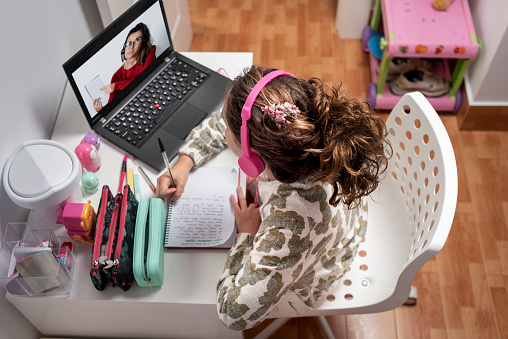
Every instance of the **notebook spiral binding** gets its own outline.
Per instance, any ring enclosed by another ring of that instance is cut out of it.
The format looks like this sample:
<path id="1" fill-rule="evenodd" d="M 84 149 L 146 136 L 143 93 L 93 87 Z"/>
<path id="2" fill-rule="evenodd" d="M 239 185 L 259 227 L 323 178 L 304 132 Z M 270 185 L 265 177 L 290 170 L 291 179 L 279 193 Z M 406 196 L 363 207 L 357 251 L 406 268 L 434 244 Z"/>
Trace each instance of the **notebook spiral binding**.
<path id="1" fill-rule="evenodd" d="M 172 208 L 174 203 L 172 199 L 167 198 L 166 209 L 167 212 L 166 217 L 166 228 L 169 228 L 170 226 L 171 219 L 172 215 Z M 168 242 L 169 240 L 169 232 L 165 231 L 165 242 Z"/>

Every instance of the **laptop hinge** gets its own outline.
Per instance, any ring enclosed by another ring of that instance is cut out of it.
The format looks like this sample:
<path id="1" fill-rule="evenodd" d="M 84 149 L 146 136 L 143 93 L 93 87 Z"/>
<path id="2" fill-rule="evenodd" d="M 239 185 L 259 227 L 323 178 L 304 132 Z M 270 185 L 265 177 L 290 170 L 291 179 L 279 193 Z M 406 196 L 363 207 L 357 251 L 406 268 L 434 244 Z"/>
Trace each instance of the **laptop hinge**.
<path id="1" fill-rule="evenodd" d="M 100 123 L 105 123 L 106 121 L 106 120 L 103 116 L 100 120 Z"/>
<path id="2" fill-rule="evenodd" d="M 164 60 L 166 63 L 171 61 L 171 59 L 169 56 L 164 59 Z"/>

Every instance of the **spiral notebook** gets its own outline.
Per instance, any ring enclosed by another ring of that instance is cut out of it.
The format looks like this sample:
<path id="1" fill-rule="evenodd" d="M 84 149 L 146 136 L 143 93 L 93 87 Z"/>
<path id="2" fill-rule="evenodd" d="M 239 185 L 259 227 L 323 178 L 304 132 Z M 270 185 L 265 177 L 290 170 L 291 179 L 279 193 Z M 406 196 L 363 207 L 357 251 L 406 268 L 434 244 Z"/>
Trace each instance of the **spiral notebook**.
<path id="1" fill-rule="evenodd" d="M 224 168 L 209 168 L 203 167 L 190 172 L 184 193 L 175 203 L 167 198 L 167 209 L 165 239 L 164 245 L 166 249 L 229 249 L 232 245 L 237 232 L 235 223 L 234 212 L 229 200 L 230 195 L 236 195 L 236 188 L 239 183 L 239 168 L 228 167 Z"/>

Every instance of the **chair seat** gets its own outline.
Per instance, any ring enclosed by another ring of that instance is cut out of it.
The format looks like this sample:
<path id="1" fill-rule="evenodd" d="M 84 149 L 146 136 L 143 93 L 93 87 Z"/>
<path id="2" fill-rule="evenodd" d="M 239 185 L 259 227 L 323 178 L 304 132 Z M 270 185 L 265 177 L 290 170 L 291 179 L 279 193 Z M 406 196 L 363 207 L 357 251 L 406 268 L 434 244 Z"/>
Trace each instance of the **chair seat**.
<path id="1" fill-rule="evenodd" d="M 317 306 L 310 315 L 347 314 L 359 314 L 380 312 L 386 310 L 382 302 L 391 297 L 394 292 L 400 273 L 404 267 L 410 247 L 411 230 L 407 226 L 407 221 L 410 217 L 409 210 L 399 207 L 405 205 L 404 197 L 396 186 L 392 185 L 392 178 L 386 177 L 380 184 L 369 200 L 368 221 L 367 232 L 364 241 L 360 244 L 357 256 L 353 262 L 350 270 L 334 285 L 334 289 L 320 300 Z M 409 295 L 410 283 L 407 287 Z M 374 306 L 381 303 L 379 307 Z"/>

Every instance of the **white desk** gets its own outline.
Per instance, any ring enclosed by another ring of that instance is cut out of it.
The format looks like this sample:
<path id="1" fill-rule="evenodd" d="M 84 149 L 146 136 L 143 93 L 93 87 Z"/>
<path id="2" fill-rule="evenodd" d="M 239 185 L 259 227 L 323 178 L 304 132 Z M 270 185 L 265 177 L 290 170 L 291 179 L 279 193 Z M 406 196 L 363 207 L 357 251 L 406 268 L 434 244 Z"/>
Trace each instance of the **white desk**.
<path id="1" fill-rule="evenodd" d="M 14 297 L 7 293 L 6 297 L 44 336 L 76 336 L 134 338 L 242 338 L 241 332 L 230 331 L 219 322 L 216 310 L 215 288 L 224 265 L 227 252 L 220 250 L 198 251 L 166 251 L 164 285 L 159 288 L 148 289 L 139 287 L 134 283 L 130 290 L 125 292 L 118 288 L 106 287 L 105 291 L 99 292 L 92 285 L 89 275 L 91 255 L 91 247 L 80 243 L 74 251 L 76 256 L 75 268 L 70 298 L 42 298 Z M 73 150 L 88 131 L 89 127 L 82 113 L 72 90 L 68 84 L 65 91 L 52 139 L 61 142 Z M 182 53 L 214 70 L 223 67 L 232 78 L 252 64 L 252 53 Z M 101 186 L 107 184 L 115 191 L 119 181 L 119 172 L 124 151 L 102 138 L 99 152 L 102 162 L 101 168 L 97 174 Z M 232 151 L 226 150 L 207 163 L 207 166 L 233 166 L 238 163 Z M 65 230 L 62 225 L 42 225 L 32 211 L 27 222 L 33 229 L 45 229 L 52 228 L 58 233 L 65 235 Z M 83 193 L 83 200 L 92 200 L 92 205 L 97 210 L 101 190 L 92 195 Z M 144 180 L 140 177 L 143 199 L 155 196 Z M 145 165 L 145 170 L 154 183 L 160 174 Z"/>

